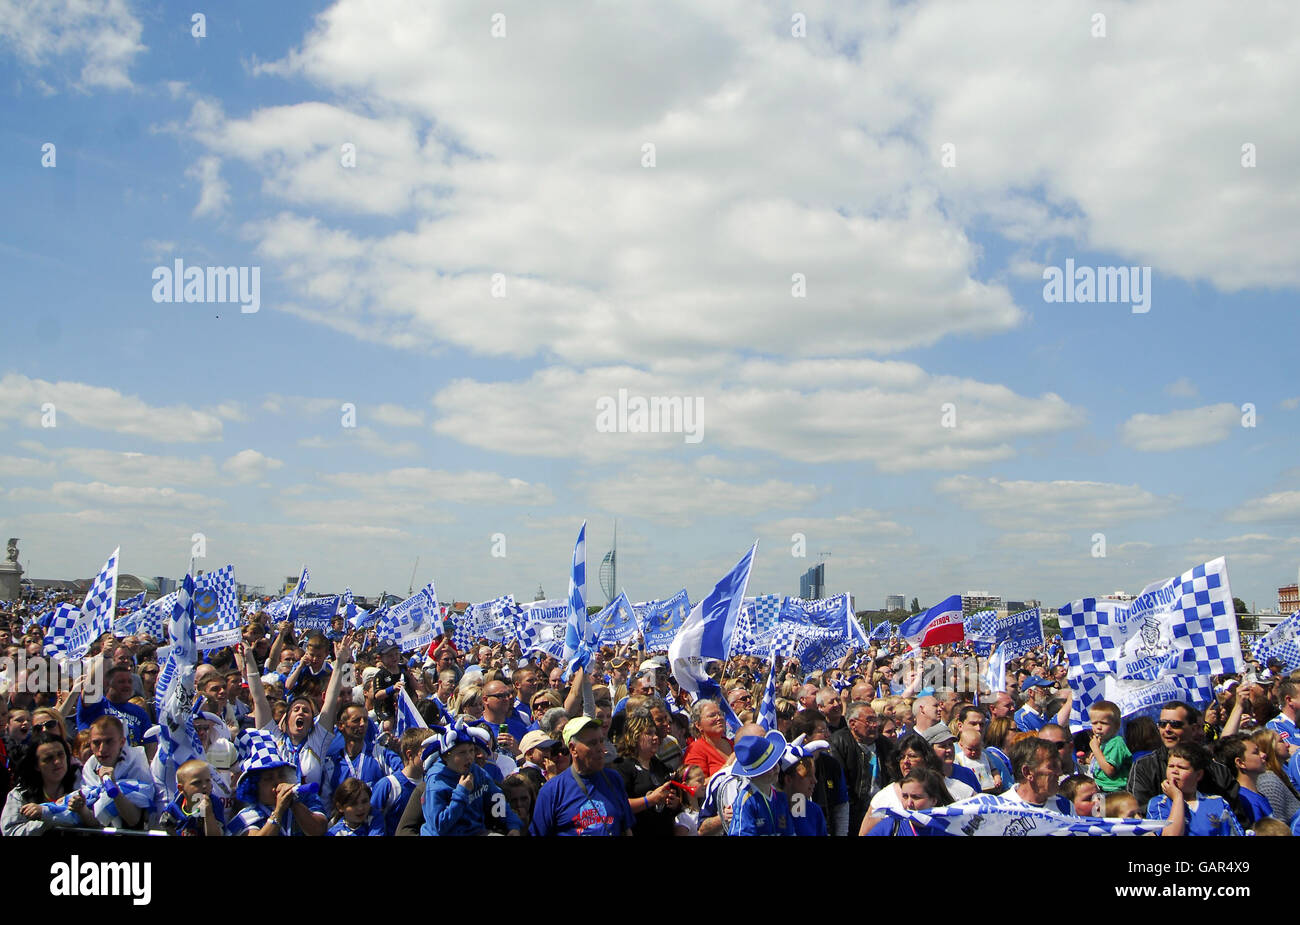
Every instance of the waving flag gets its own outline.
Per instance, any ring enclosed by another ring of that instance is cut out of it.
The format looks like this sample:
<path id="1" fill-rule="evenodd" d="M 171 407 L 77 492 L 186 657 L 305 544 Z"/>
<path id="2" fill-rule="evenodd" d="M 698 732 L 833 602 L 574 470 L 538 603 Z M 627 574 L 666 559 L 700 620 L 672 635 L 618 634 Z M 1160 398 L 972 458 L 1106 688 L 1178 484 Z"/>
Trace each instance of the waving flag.
<path id="1" fill-rule="evenodd" d="M 79 611 L 61 606 L 52 621 L 45 643 L 45 654 L 66 656 L 71 659 L 83 658 L 93 642 L 113 628 L 120 546 L 110 557 L 92 582 Z"/>
<path id="2" fill-rule="evenodd" d="M 294 623 L 295 629 L 301 631 L 318 631 L 324 633 L 329 630 L 333 619 L 337 614 L 341 599 L 341 595 L 329 595 L 322 597 L 302 600 L 298 602 Z"/>
<path id="3" fill-rule="evenodd" d="M 1300 668 L 1300 610 L 1281 622 L 1255 644 L 1254 649 L 1255 658 L 1262 664 L 1266 665 L 1270 659 L 1278 659 L 1283 663 L 1285 671 L 1289 672 Z"/>
<path id="4" fill-rule="evenodd" d="M 915 648 L 959 642 L 964 638 L 963 615 L 961 599 L 960 595 L 953 595 L 936 605 L 921 613 L 909 618 L 899 626 L 899 634 Z"/>
<path id="5" fill-rule="evenodd" d="M 728 656 L 731 640 L 747 586 L 757 546 L 757 541 L 738 563 L 692 611 L 669 647 L 669 664 L 680 686 L 693 693 L 708 697 L 720 696 L 720 690 L 704 669 L 707 660 L 725 660 Z"/>
<path id="6" fill-rule="evenodd" d="M 159 710 L 160 748 L 155 760 L 162 772 L 158 777 L 167 793 L 175 792 L 175 770 L 190 759 L 204 757 L 203 745 L 193 725 L 195 692 L 194 677 L 198 656 L 194 602 L 196 585 L 192 574 L 187 574 L 178 590 L 170 625 L 171 648 L 168 658 L 173 664 L 173 670 Z"/>
<path id="7" fill-rule="evenodd" d="M 890 638 L 892 625 L 891 621 L 885 620 L 873 627 L 869 635 L 869 640 L 877 642 L 884 641 Z"/>
<path id="8" fill-rule="evenodd" d="M 597 645 L 608 644 L 621 644 L 629 641 L 635 637 L 637 630 L 637 625 L 632 607 L 625 594 L 621 592 L 618 596 L 598 614 L 590 619 L 596 624 Z"/>
<path id="9" fill-rule="evenodd" d="M 376 632 L 380 640 L 393 640 L 405 651 L 427 648 L 441 629 L 441 614 L 437 603 L 435 582 L 431 581 L 421 591 L 389 609 L 383 619 L 377 626 Z"/>
<path id="10" fill-rule="evenodd" d="M 757 715 L 757 722 L 769 732 L 776 729 L 777 719 L 775 704 L 777 687 L 776 682 L 776 655 L 773 651 L 769 657 L 768 675 L 763 697 Z"/>
<path id="11" fill-rule="evenodd" d="M 301 571 L 299 579 L 294 588 L 289 598 L 289 602 L 287 612 L 284 617 L 292 622 L 296 616 L 298 604 L 300 600 L 305 594 L 310 577 L 307 566 L 304 564 Z"/>
<path id="12" fill-rule="evenodd" d="M 205 650 L 217 649 L 237 644 L 241 637 L 238 591 L 232 564 L 219 569 L 202 575 L 196 579 L 193 600 L 194 620 L 198 645 Z"/>
<path id="13" fill-rule="evenodd" d="M 887 810 L 886 825 L 889 818 L 898 818 L 926 828 L 937 834 L 957 836 L 1114 835 L 1140 835 L 1159 832 L 1168 820 L 1120 819 L 1068 816 L 1022 803 L 1008 801 L 994 795 L 978 795 L 957 803 L 924 811 Z"/>
<path id="14" fill-rule="evenodd" d="M 596 644 L 595 633 L 598 627 L 587 617 L 585 599 L 586 578 L 585 539 L 586 520 L 584 521 L 575 544 L 568 590 L 568 613 L 564 643 L 563 660 L 566 666 L 563 677 L 569 678 L 577 667 L 587 668 Z"/>
<path id="15" fill-rule="evenodd" d="M 349 626 L 353 626 L 355 617 L 356 607 L 350 586 L 346 586 L 343 598 L 345 625 Z"/>
<path id="16" fill-rule="evenodd" d="M 132 597 L 119 602 L 119 609 L 123 609 L 130 613 L 142 607 L 144 604 L 146 592 L 142 591 Z"/>
<path id="17" fill-rule="evenodd" d="M 1087 672 L 1110 674 L 1121 680 L 1153 680 L 1166 675 L 1208 676 L 1240 673 L 1243 662 L 1225 560 L 1221 557 L 1191 569 L 1180 576 L 1148 585 L 1136 599 L 1126 605 L 1088 598 L 1072 602 L 1059 610 L 1062 639 L 1072 674 Z"/>
<path id="18" fill-rule="evenodd" d="M 403 685 L 399 693 L 398 701 L 396 705 L 395 722 L 393 733 L 394 738 L 399 738 L 408 728 L 428 728 L 427 724 L 422 716 L 418 711 L 414 702 Z"/>
<path id="19" fill-rule="evenodd" d="M 666 650 L 690 611 L 691 607 L 687 591 L 683 589 L 669 599 L 633 605 L 633 608 L 639 622 L 644 639 L 646 651 Z"/>
<path id="20" fill-rule="evenodd" d="M 134 631 L 139 634 L 146 634 L 155 639 L 163 639 L 164 620 L 172 614 L 179 592 L 173 591 L 149 604 L 142 610 L 133 615 L 136 619 Z"/>
<path id="21" fill-rule="evenodd" d="M 997 614 L 996 610 L 982 610 L 971 614 L 964 619 L 964 634 L 966 639 L 972 643 L 972 648 L 977 656 L 987 656 L 997 640 L 997 629 L 998 625 Z"/>

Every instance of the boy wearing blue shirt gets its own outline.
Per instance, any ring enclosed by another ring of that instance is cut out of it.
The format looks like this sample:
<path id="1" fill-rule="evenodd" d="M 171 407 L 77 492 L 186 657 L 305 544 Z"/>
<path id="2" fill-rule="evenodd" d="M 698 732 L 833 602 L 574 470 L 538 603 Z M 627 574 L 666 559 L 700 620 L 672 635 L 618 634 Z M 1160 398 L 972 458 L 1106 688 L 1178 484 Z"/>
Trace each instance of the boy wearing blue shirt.
<path id="1" fill-rule="evenodd" d="M 391 836 L 395 835 L 402 816 L 412 795 L 425 776 L 421 755 L 425 741 L 433 735 L 432 731 L 426 728 L 407 729 L 400 738 L 399 748 L 404 764 L 400 769 L 378 780 L 374 785 L 371 800 L 372 809 L 376 817 L 383 820 L 384 834 Z"/>
<path id="2" fill-rule="evenodd" d="M 746 736 L 739 739 L 734 746 L 734 761 L 731 768 L 731 774 L 746 779 L 748 785 L 740 790 L 732 805 L 732 819 L 727 831 L 727 835 L 746 836 L 793 836 L 796 829 L 783 793 L 780 799 L 774 799 L 774 787 L 779 771 L 779 764 L 785 753 L 787 743 L 781 733 L 773 731 L 764 736 Z"/>
<path id="3" fill-rule="evenodd" d="M 1161 785 L 1162 795 L 1149 800 L 1146 817 L 1150 819 L 1166 819 L 1170 822 L 1160 833 L 1165 836 L 1207 836 L 1244 835 L 1243 831 L 1229 805 L 1222 797 L 1204 795 L 1196 790 L 1211 762 L 1210 752 L 1195 743 L 1180 743 L 1170 750 L 1166 778 Z"/>
<path id="4" fill-rule="evenodd" d="M 562 739 L 570 751 L 572 762 L 568 770 L 547 781 L 539 792 L 529 830 L 532 836 L 630 836 L 633 822 L 629 800 L 621 777 L 617 772 L 604 768 L 605 737 L 600 723 L 588 716 L 579 716 L 569 721 L 563 729 Z"/>
<path id="5" fill-rule="evenodd" d="M 440 757 L 428 776 L 423 802 L 424 818 L 421 835 L 478 835 L 486 833 L 488 816 L 506 819 L 507 835 L 519 835 L 522 823 L 509 807 L 507 799 L 495 781 L 475 763 L 476 745 L 467 728 L 461 723 L 446 732 L 439 741 Z"/>
<path id="6" fill-rule="evenodd" d="M 1265 725 L 1271 730 L 1288 746 L 1290 755 L 1294 755 L 1300 748 L 1300 730 L 1297 726 L 1297 710 L 1300 706 L 1300 684 L 1287 678 L 1279 682 L 1276 695 L 1281 711 L 1279 715 L 1269 720 Z"/>

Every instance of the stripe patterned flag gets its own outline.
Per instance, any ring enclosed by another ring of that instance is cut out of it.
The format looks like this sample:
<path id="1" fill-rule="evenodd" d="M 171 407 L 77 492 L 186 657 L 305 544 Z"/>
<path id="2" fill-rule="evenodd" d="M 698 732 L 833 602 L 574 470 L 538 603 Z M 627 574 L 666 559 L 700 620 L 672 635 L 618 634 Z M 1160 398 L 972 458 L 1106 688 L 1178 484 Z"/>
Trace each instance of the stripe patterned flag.
<path id="1" fill-rule="evenodd" d="M 301 571 L 299 579 L 294 588 L 290 596 L 286 619 L 292 622 L 295 619 L 299 602 L 301 598 L 305 595 L 310 576 L 307 566 L 304 564 Z"/>
<path id="2" fill-rule="evenodd" d="M 1266 665 L 1270 659 L 1279 659 L 1287 672 L 1293 671 L 1300 667 L 1300 610 L 1281 622 L 1254 645 L 1254 656 L 1261 664 Z"/>
<path id="3" fill-rule="evenodd" d="M 586 609 L 586 578 L 585 535 L 586 521 L 584 521 L 578 535 L 573 552 L 567 598 L 568 604 L 568 614 L 565 634 L 563 660 L 565 664 L 564 678 L 569 678 L 577 667 L 587 667 L 595 646 L 594 633 L 597 627 L 588 620 Z"/>
<path id="4" fill-rule="evenodd" d="M 169 680 L 159 711 L 160 746 L 155 763 L 162 771 L 160 778 L 167 793 L 175 792 L 175 771 L 180 765 L 193 758 L 202 758 L 205 750 L 193 724 L 195 699 L 194 675 L 198 659 L 197 626 L 194 606 L 196 586 L 193 576 L 187 573 L 177 592 L 177 599 L 173 609 L 169 633 L 171 644 L 168 658 L 173 664 L 173 673 Z"/>
<path id="5" fill-rule="evenodd" d="M 923 612 L 909 618 L 899 626 L 899 634 L 915 648 L 960 642 L 964 637 L 961 595 L 953 595 Z"/>
<path id="6" fill-rule="evenodd" d="M 729 712 L 717 683 L 708 675 L 704 665 L 710 660 L 724 660 L 728 657 L 732 635 L 736 625 L 758 545 L 756 540 L 754 545 L 702 601 L 696 605 L 669 647 L 669 663 L 674 676 L 686 691 L 705 697 L 719 697 L 725 714 Z"/>
<path id="7" fill-rule="evenodd" d="M 930 830 L 934 834 L 955 836 L 1118 835 L 1141 835 L 1160 832 L 1167 820 L 1121 819 L 1069 816 L 1020 802 L 1012 802 L 993 795 L 978 795 L 957 803 L 922 811 L 887 809 L 887 819 L 879 824 L 887 825 L 890 818 L 896 818 Z"/>
<path id="8" fill-rule="evenodd" d="M 429 728 L 422 715 L 418 711 L 414 702 L 403 686 L 399 693 L 393 733 L 394 738 L 399 738 L 408 728 Z"/>

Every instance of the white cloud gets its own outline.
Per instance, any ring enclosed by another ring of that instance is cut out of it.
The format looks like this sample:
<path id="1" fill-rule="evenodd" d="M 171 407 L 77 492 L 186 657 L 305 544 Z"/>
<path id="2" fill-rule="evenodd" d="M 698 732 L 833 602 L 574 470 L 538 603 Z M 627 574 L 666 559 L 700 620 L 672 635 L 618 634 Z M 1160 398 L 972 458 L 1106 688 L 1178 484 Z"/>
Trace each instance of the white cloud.
<path id="1" fill-rule="evenodd" d="M 1068 545 L 1070 539 L 1068 534 L 1059 532 L 1030 531 L 1018 533 L 1004 533 L 996 538 L 996 545 L 1003 548 L 1038 550 L 1050 548 L 1059 548 Z"/>
<path id="2" fill-rule="evenodd" d="M 222 469 L 238 481 L 243 482 L 252 482 L 264 478 L 268 472 L 282 468 L 284 463 L 280 460 L 268 457 L 256 450 L 246 449 L 232 456 L 222 464 Z"/>
<path id="3" fill-rule="evenodd" d="M 182 405 L 152 406 L 134 396 L 125 395 L 115 389 L 68 381 L 50 382 L 11 372 L 0 379 L 0 417 L 19 421 L 30 427 L 41 427 L 42 405 L 52 403 L 55 407 L 57 427 L 62 428 L 70 421 L 81 427 L 141 437 L 160 442 L 198 442 L 221 440 L 223 424 L 218 416 Z"/>
<path id="4" fill-rule="evenodd" d="M 54 465 L 50 462 L 31 458 L 0 455 L 0 477 L 9 478 L 46 478 L 53 477 L 55 470 Z"/>
<path id="5" fill-rule="evenodd" d="M 192 214 L 196 217 L 206 215 L 221 215 L 230 204 L 229 186 L 220 176 L 221 162 L 218 157 L 203 157 L 186 171 L 186 176 L 200 183 L 200 195 Z"/>
<path id="6" fill-rule="evenodd" d="M 132 86 L 128 71 L 136 55 L 146 49 L 140 42 L 143 26 L 132 14 L 125 0 L 99 0 L 95 2 L 80 0 L 49 0 L 33 3 L 22 0 L 0 0 L 0 44 L 9 46 L 27 66 L 43 69 L 56 67 L 63 73 L 68 59 L 81 60 L 80 78 L 72 84 L 81 88 L 127 89 Z"/>
<path id="7" fill-rule="evenodd" d="M 522 382 L 453 381 L 433 396 L 436 432 L 476 446 L 530 455 L 618 459 L 685 445 L 685 427 L 678 433 L 603 433 L 596 430 L 596 403 L 602 396 L 616 399 L 621 388 L 630 395 L 702 398 L 700 447 L 752 448 L 807 463 L 868 460 L 884 471 L 956 468 L 1012 457 L 1016 440 L 1049 436 L 1082 423 L 1083 414 L 1052 393 L 1030 399 L 1002 386 L 951 377 L 932 376 L 911 363 L 860 361 L 793 362 L 751 361 L 681 372 L 648 371 L 624 366 L 578 370 L 548 366 Z M 944 404 L 955 405 L 956 427 L 944 427 Z"/>
<path id="8" fill-rule="evenodd" d="M 1262 522 L 1271 521 L 1290 522 L 1300 520 L 1300 490 L 1287 490 L 1272 493 L 1262 497 L 1251 499 L 1227 513 L 1226 519 L 1233 522 Z"/>
<path id="9" fill-rule="evenodd" d="M 1193 398 L 1197 397 L 1199 393 L 1197 387 L 1186 377 L 1182 377 L 1164 387 L 1164 393 L 1172 397 L 1185 398 Z"/>
<path id="10" fill-rule="evenodd" d="M 62 467 L 81 472 L 98 481 L 102 480 L 117 485 L 140 487 L 167 485 L 210 485 L 217 480 L 217 470 L 211 458 L 206 456 L 195 458 L 153 455 L 136 452 L 123 452 L 94 448 L 66 448 L 47 451 Z"/>
<path id="11" fill-rule="evenodd" d="M 370 427 L 339 428 L 337 437 L 332 439 L 319 434 L 311 437 L 299 440 L 297 445 L 312 449 L 329 449 L 350 448 L 366 454 L 375 454 L 391 458 L 407 457 L 417 455 L 420 451 L 419 446 L 411 441 L 398 441 L 386 439 Z"/>
<path id="12" fill-rule="evenodd" d="M 1163 517 L 1174 509 L 1177 498 L 1170 496 L 1157 496 L 1137 486 L 1083 481 L 1006 481 L 995 478 L 981 479 L 964 475 L 943 479 L 935 486 L 939 491 L 949 495 L 964 508 L 978 513 L 990 524 L 1010 530 L 1034 531 L 1046 523 L 1062 529 L 1078 527 L 1105 529 L 1117 523 Z"/>
<path id="13" fill-rule="evenodd" d="M 1200 408 L 1176 411 L 1163 414 L 1135 414 L 1123 423 L 1121 430 L 1124 443 L 1140 451 L 1152 452 L 1171 451 L 1214 444 L 1227 439 L 1240 424 L 1240 410 L 1232 403 L 1221 403 Z"/>
<path id="14" fill-rule="evenodd" d="M 194 493 L 180 492 L 172 488 L 114 485 L 96 481 L 88 483 L 56 482 L 49 489 L 19 488 L 10 490 L 9 497 L 16 501 L 49 501 L 57 504 L 147 508 L 165 510 L 206 511 L 222 505 L 219 500 Z"/>
<path id="15" fill-rule="evenodd" d="M 775 535 L 779 544 L 789 543 L 792 535 L 798 533 L 804 534 L 811 553 L 824 550 L 827 544 L 848 543 L 856 549 L 877 543 L 883 538 L 893 538 L 912 535 L 912 529 L 873 509 L 859 509 L 828 517 L 790 517 L 758 525 L 758 531 L 764 535 Z"/>
<path id="16" fill-rule="evenodd" d="M 362 409 L 362 414 L 367 413 L 380 423 L 393 427 L 418 427 L 424 425 L 424 414 L 420 411 L 393 404 L 380 404 L 375 406 Z"/>
<path id="17" fill-rule="evenodd" d="M 1280 402 L 1281 408 L 1284 410 L 1291 411 L 1300 408 L 1300 396 L 1285 399 Z"/>
<path id="18" fill-rule="evenodd" d="M 712 516 L 730 516 L 738 513 L 759 512 L 772 509 L 801 507 L 815 500 L 823 492 L 811 485 L 798 485 L 773 479 L 760 483 L 741 484 L 705 475 L 687 464 L 662 461 L 651 463 L 639 463 L 619 471 L 615 477 L 588 483 L 586 487 L 593 502 L 608 511 L 629 516 L 638 516 L 661 524 L 684 525 Z"/>

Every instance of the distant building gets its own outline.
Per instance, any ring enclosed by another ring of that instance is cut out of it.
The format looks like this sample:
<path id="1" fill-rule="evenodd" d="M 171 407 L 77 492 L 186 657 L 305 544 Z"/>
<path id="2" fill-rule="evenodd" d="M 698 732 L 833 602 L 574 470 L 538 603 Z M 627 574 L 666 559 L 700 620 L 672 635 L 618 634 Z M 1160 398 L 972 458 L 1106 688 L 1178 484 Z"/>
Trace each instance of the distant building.
<path id="1" fill-rule="evenodd" d="M 886 596 L 884 608 L 886 612 L 902 610 L 906 608 L 906 600 L 904 595 L 891 595 Z"/>
<path id="2" fill-rule="evenodd" d="M 165 595 L 169 594 L 177 589 L 177 583 L 176 579 L 168 578 L 161 576 L 157 576 L 152 579 L 157 585 L 161 594 Z"/>
<path id="3" fill-rule="evenodd" d="M 824 563 L 819 563 L 808 570 L 800 579 L 800 598 L 807 600 L 819 600 L 824 598 L 825 592 Z"/>
<path id="4" fill-rule="evenodd" d="M 998 611 L 1002 609 L 1002 599 L 1000 595 L 996 595 L 986 591 L 972 591 L 962 595 L 962 604 L 963 616 L 968 616 L 974 613 L 986 610 Z"/>
<path id="5" fill-rule="evenodd" d="M 1278 614 L 1288 615 L 1300 609 L 1300 585 L 1292 584 L 1278 588 Z"/>

